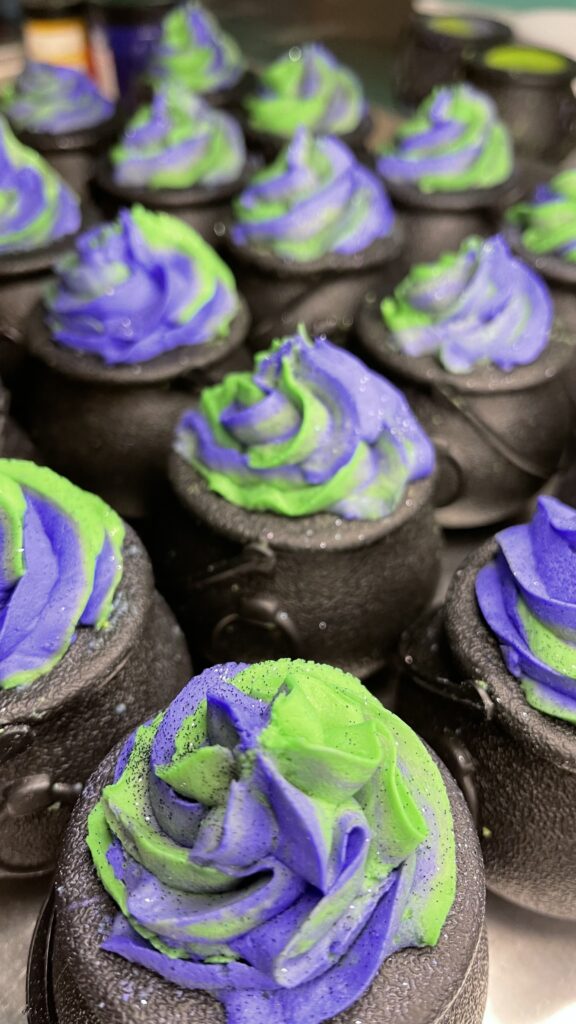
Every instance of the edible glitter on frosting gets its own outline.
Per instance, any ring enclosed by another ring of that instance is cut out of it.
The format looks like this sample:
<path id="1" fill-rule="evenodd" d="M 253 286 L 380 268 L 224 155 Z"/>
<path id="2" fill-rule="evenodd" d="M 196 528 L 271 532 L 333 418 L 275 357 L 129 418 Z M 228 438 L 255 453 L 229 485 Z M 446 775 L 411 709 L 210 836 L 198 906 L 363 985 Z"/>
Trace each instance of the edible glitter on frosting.
<path id="1" fill-rule="evenodd" d="M 1 100 L 2 110 L 17 129 L 38 133 L 61 134 L 95 127 L 112 118 L 115 111 L 114 104 L 103 96 L 89 77 L 83 72 L 76 69 L 29 61 L 15 82 L 3 90 Z"/>
<path id="2" fill-rule="evenodd" d="M 223 1002 L 229 1024 L 319 1024 L 351 1006 L 367 989 L 385 959 L 400 948 L 436 945 L 454 899 L 456 884 L 455 844 L 450 803 L 440 772 L 419 738 L 365 689 L 358 679 L 334 667 L 287 659 L 250 666 L 232 663 L 212 667 L 193 679 L 167 709 L 131 736 L 118 760 L 114 782 L 105 788 L 88 821 L 88 844 L 101 881 L 120 909 L 102 948 L 150 970 L 183 989 L 204 989 Z"/>
<path id="3" fill-rule="evenodd" d="M 474 236 L 467 239 L 457 252 L 445 253 L 437 262 L 414 266 L 392 295 L 383 299 L 381 306 L 382 317 L 391 334 L 391 341 L 396 349 L 408 356 L 434 355 L 445 369 L 453 373 L 468 373 L 478 366 L 489 364 L 506 371 L 534 362 L 545 349 L 549 341 L 553 317 L 553 304 L 548 288 L 538 274 L 512 255 L 504 239 L 497 235 L 486 240 Z"/>
<path id="4" fill-rule="evenodd" d="M 551 497 L 543 496 L 538 499 L 536 512 L 530 522 L 505 529 L 496 535 L 499 550 L 494 560 L 479 571 L 476 582 L 476 594 L 484 619 L 499 641 L 504 661 L 511 674 L 516 677 L 529 704 L 538 711 L 576 725 L 576 510 Z"/>
<path id="5" fill-rule="evenodd" d="M 506 220 L 519 230 L 523 247 L 536 256 L 553 256 L 569 263 L 576 263 L 576 170 L 566 170 L 553 177 L 550 182 L 537 187 L 530 201 L 521 202 L 510 208 L 506 214 Z"/>
<path id="6" fill-rule="evenodd" d="M 79 627 L 93 627 L 99 630 L 107 625 L 116 591 L 122 575 L 124 526 L 118 515 L 98 497 L 82 490 L 50 470 L 25 461 L 0 458 L 0 689 L 9 689 L 30 684 L 52 670 L 64 657 Z"/>
<path id="7" fill-rule="evenodd" d="M 195 186 L 214 187 L 236 182 L 244 172 L 247 156 L 243 134 L 237 121 L 229 114 L 213 109 L 199 97 L 185 91 L 174 82 L 168 82 L 157 90 L 151 103 L 143 106 L 130 121 L 119 143 L 110 150 L 109 158 L 112 165 L 114 181 L 120 185 L 161 189 L 188 189 Z"/>
<path id="8" fill-rule="evenodd" d="M 153 56 L 149 71 L 149 77 L 153 83 L 158 84 L 168 80 L 191 92 L 207 95 L 236 86 L 246 72 L 246 64 L 239 47 L 233 38 L 222 30 L 214 16 L 200 3 L 189 2 L 178 6 L 167 14 L 163 21 L 161 37 Z"/>
<path id="9" fill-rule="evenodd" d="M 230 325 L 240 310 L 240 301 L 232 273 L 212 248 L 190 227 L 176 217 L 150 211 L 138 205 L 122 211 L 115 222 L 97 226 L 77 238 L 74 251 L 55 266 L 55 281 L 45 293 L 45 319 L 54 341 L 62 346 L 97 356 L 108 365 L 143 363 L 177 348 L 205 343 L 227 336 Z"/>
<path id="10" fill-rule="evenodd" d="M 81 227 L 81 213 L 79 199 L 73 191 L 38 153 L 17 141 L 5 118 L 0 115 L 0 254 L 18 253 L 43 248 L 60 239 L 74 234 Z"/>
<path id="11" fill-rule="evenodd" d="M 203 390 L 197 407 L 185 413 L 177 429 L 176 447 L 181 456 L 195 468 L 211 489 L 233 504 L 249 510 L 268 511 L 291 517 L 330 511 L 345 518 L 375 520 L 389 515 L 400 505 L 410 482 L 429 476 L 434 469 L 434 449 L 401 392 L 351 354 L 322 338 L 311 341 L 303 330 L 297 335 L 275 341 L 269 351 L 257 354 L 253 371 L 228 374 L 221 383 Z"/>
<path id="12" fill-rule="evenodd" d="M 368 249 L 373 243 L 390 236 L 396 223 L 395 213 L 381 181 L 340 141 L 330 137 L 316 137 L 301 128 L 291 141 L 270 166 L 258 172 L 233 204 L 234 220 L 231 230 L 232 241 L 239 246 L 274 254 L 292 262 L 306 264 L 330 254 L 352 256 Z"/>
<path id="13" fill-rule="evenodd" d="M 368 108 L 360 80 L 352 70 L 339 63 L 335 56 L 324 45 L 308 44 L 301 47 L 293 47 L 264 70 L 260 77 L 260 90 L 244 101 L 250 127 L 257 131 L 290 139 L 299 127 L 305 127 L 317 134 L 343 135 L 355 131 L 367 116 Z"/>
<path id="14" fill-rule="evenodd" d="M 492 99 L 470 85 L 459 84 L 454 86 L 443 86 L 434 90 L 413 115 L 398 128 L 391 143 L 381 153 L 377 165 L 385 181 L 416 185 L 421 192 L 428 193 L 490 188 L 508 181 L 514 169 L 513 147 L 508 130 L 499 117 L 496 106 Z"/>

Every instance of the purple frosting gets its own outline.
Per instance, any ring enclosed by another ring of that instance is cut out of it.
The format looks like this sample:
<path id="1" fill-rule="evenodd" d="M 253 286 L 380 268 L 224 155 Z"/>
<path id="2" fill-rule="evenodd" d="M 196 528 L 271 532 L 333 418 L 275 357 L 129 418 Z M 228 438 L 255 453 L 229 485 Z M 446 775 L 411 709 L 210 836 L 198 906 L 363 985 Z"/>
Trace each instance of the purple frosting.
<path id="1" fill-rule="evenodd" d="M 176 348 L 204 343 L 225 336 L 239 309 L 239 300 L 232 273 L 215 252 L 193 229 L 175 217 L 134 206 L 130 211 L 123 210 L 114 224 L 99 225 L 79 237 L 74 252 L 58 263 L 55 269 L 56 281 L 46 293 L 47 322 L 54 340 L 60 345 L 97 356 L 109 365 L 145 362 Z"/>
<path id="2" fill-rule="evenodd" d="M 23 72 L 9 90 L 4 109 L 11 122 L 19 129 L 37 133 L 60 134 L 96 127 L 113 117 L 115 110 L 114 104 L 103 96 L 88 76 L 80 70 L 30 61 L 26 64 Z"/>

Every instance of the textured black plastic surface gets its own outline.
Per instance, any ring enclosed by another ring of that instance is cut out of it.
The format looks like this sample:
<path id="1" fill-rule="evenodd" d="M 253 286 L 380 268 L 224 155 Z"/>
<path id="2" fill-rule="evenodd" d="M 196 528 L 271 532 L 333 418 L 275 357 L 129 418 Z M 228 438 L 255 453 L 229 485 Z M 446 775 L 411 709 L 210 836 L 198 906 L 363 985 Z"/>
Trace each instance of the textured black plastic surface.
<path id="1" fill-rule="evenodd" d="M 54 343 L 43 321 L 42 308 L 38 306 L 29 322 L 25 343 L 30 353 L 40 360 L 29 373 L 19 406 L 19 415 L 49 464 L 82 486 L 95 491 L 127 517 L 141 517 L 150 511 L 165 480 L 165 467 L 175 423 L 199 388 L 216 381 L 233 369 L 247 368 L 251 363 L 248 351 L 243 344 L 249 321 L 244 304 L 226 339 L 179 349 L 146 363 L 113 367 L 92 356 L 78 353 Z"/>
<path id="2" fill-rule="evenodd" d="M 33 948 L 29 971 L 30 1024 L 204 1024 L 208 1021 L 224 1024 L 225 1016 L 222 1005 L 206 993 L 181 990 L 147 971 L 100 950 L 98 945 L 110 924 L 114 906 L 96 878 L 84 840 L 87 814 L 110 775 L 114 758 L 110 755 L 92 777 L 71 821 L 58 871 L 52 958 L 47 957 L 46 933 L 41 930 Z M 336 1024 L 353 1024 L 360 1019 L 365 1024 L 481 1024 L 486 998 L 488 958 L 484 919 L 484 881 L 479 849 L 467 810 L 454 782 L 441 765 L 451 802 L 457 843 L 458 877 L 456 899 L 436 948 L 410 949 L 394 954 L 383 965 L 372 986 L 358 1002 L 332 1020 Z M 51 984 L 50 1000 L 41 996 Z"/>
<path id="3" fill-rule="evenodd" d="M 178 499 L 167 504 L 147 539 L 162 591 L 167 594 L 194 650 L 199 650 L 209 663 L 232 659 L 252 661 L 290 655 L 334 663 L 364 677 L 381 666 L 407 621 L 431 599 L 439 574 L 440 539 L 431 507 L 432 480 L 412 484 L 399 508 L 390 516 L 374 522 L 344 520 L 328 514 L 294 518 L 246 511 L 212 493 L 198 475 L 179 455 L 173 454 L 168 471 Z"/>
<path id="4" fill-rule="evenodd" d="M 124 548 L 124 570 L 109 628 L 101 631 L 81 627 L 72 646 L 51 672 L 28 686 L 0 692 L 0 745 L 2 761 L 0 789 L 0 870 L 24 873 L 48 869 L 55 863 L 61 839 L 71 807 L 57 799 L 43 808 L 23 814 L 23 781 L 43 774 L 63 788 L 83 783 L 109 749 L 136 724 L 170 701 L 191 675 L 190 662 L 183 636 L 165 602 L 154 590 L 151 567 L 144 548 L 134 532 L 128 527 Z"/>
<path id="5" fill-rule="evenodd" d="M 111 144 L 121 125 L 121 118 L 115 115 L 99 125 L 71 132 L 56 134 L 21 130 L 13 124 L 14 132 L 22 142 L 40 153 L 45 159 L 82 198 L 86 196 L 89 184 L 94 172 L 95 161 L 100 153 L 104 152 Z"/>
<path id="6" fill-rule="evenodd" d="M 281 259 L 273 254 L 236 246 L 227 238 L 229 261 L 235 273 L 239 288 L 249 304 L 252 317 L 250 344 L 256 349 L 266 348 L 273 339 L 294 332 L 302 322 L 312 334 L 327 333 L 332 341 L 344 342 L 349 333 L 357 307 L 368 291 L 383 287 L 391 275 L 396 283 L 398 259 L 403 247 L 404 233 L 398 221 L 392 235 L 375 243 L 363 253 L 353 256 L 330 254 L 312 263 L 302 265 Z"/>
<path id="7" fill-rule="evenodd" d="M 289 138 L 271 133 L 256 130 L 250 126 L 246 117 L 243 116 L 243 126 L 245 135 L 250 148 L 261 153 L 265 159 L 272 160 L 289 143 Z M 338 138 L 361 156 L 366 155 L 366 143 L 373 127 L 372 116 L 368 113 L 354 131 L 339 135 Z"/>
<path id="8" fill-rule="evenodd" d="M 536 362 L 508 373 L 492 366 L 478 368 L 467 374 L 449 374 L 433 356 L 410 357 L 394 350 L 377 301 L 366 301 L 361 308 L 357 320 L 357 336 L 361 358 L 396 383 L 405 392 L 414 411 L 437 447 L 439 464 L 436 495 L 439 522 L 446 528 L 468 528 L 498 522 L 520 510 L 557 470 L 569 435 L 573 416 L 566 385 L 567 370 L 574 357 L 574 349 L 565 330 L 556 324 L 550 343 Z"/>
<path id="9" fill-rule="evenodd" d="M 408 630 L 402 642 L 403 669 L 398 692 L 398 711 L 441 755 L 446 748 L 446 737 L 455 737 L 465 746 L 474 763 L 473 785 L 477 793 L 482 846 L 488 887 L 498 894 L 531 910 L 561 918 L 576 919 L 576 817 L 576 730 L 567 724 L 534 710 L 526 701 L 517 680 L 506 669 L 497 642 L 483 622 L 475 598 L 475 579 L 478 571 L 494 554 L 497 546 L 492 540 L 468 558 L 455 576 L 448 595 L 444 613 L 422 619 Z M 470 699 L 471 687 L 462 683 L 467 680 L 478 682 L 475 701 Z"/>

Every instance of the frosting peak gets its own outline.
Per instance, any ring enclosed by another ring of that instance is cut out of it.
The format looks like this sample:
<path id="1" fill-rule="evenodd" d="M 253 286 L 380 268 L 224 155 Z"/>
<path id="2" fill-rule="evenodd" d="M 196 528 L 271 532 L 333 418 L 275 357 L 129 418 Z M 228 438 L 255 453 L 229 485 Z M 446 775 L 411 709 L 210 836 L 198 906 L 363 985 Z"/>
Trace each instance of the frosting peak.
<path id="1" fill-rule="evenodd" d="M 540 185 L 535 191 L 530 202 L 519 203 L 507 211 L 506 218 L 510 223 L 519 229 L 523 246 L 536 256 L 554 256 L 569 263 L 576 263 L 576 170 L 572 169 L 557 174 L 548 184 Z"/>
<path id="2" fill-rule="evenodd" d="M 437 262 L 415 266 L 390 297 L 384 298 L 381 306 L 382 316 L 392 336 L 392 343 L 403 353 L 410 356 L 434 355 L 447 370 L 454 373 L 468 373 L 478 365 L 491 364 L 505 371 L 534 362 L 548 344 L 553 316 L 552 300 L 546 285 L 536 273 L 511 254 L 503 238 L 497 235 L 487 240 L 472 236 L 464 242 L 458 252 L 445 253 Z"/>
<path id="3" fill-rule="evenodd" d="M 386 181 L 404 184 L 414 184 L 424 193 L 486 189 L 506 182 L 513 172 L 513 148 L 507 128 L 499 118 L 495 104 L 491 98 L 467 84 L 439 87 L 422 103 L 414 115 L 400 125 L 391 144 L 383 150 L 378 162 L 378 169 Z"/>
<path id="4" fill-rule="evenodd" d="M 55 266 L 56 281 L 45 294 L 46 321 L 56 342 L 66 347 L 96 355 L 109 365 L 145 362 L 182 346 L 196 345 L 226 336 L 230 325 L 239 310 L 239 299 L 232 273 L 212 248 L 191 228 L 176 217 L 135 206 L 130 210 L 123 210 L 115 222 L 97 226 L 79 237 L 74 251 Z"/>
<path id="5" fill-rule="evenodd" d="M 106 625 L 122 572 L 123 523 L 116 513 L 97 497 L 82 490 L 50 470 L 25 461 L 0 459 L 0 690 L 29 684 L 47 673 L 62 659 L 73 640 L 77 627 L 90 626 L 100 629 Z"/>
<path id="6" fill-rule="evenodd" d="M 293 47 L 261 73 L 261 91 L 245 100 L 250 126 L 255 130 L 287 138 L 291 138 L 299 127 L 305 127 L 316 133 L 341 135 L 350 133 L 357 129 L 367 114 L 367 105 L 360 80 L 350 69 L 340 64 L 327 48 L 318 44 L 308 44 L 301 47 Z"/>
<path id="7" fill-rule="evenodd" d="M 113 168 L 114 181 L 122 185 L 152 188 L 187 189 L 195 186 L 214 187 L 236 182 L 242 174 L 246 163 L 246 149 L 243 135 L 239 125 L 231 115 L 212 108 L 197 96 L 184 90 L 173 82 L 167 82 L 156 91 L 151 104 L 142 107 L 131 120 L 119 144 L 113 147 L 109 155 Z"/>
<path id="8" fill-rule="evenodd" d="M 101 881 L 120 909 L 102 948 L 149 969 L 179 987 L 206 990 L 224 1004 L 229 1024 L 319 1024 L 351 1006 L 366 990 L 385 959 L 399 948 L 436 944 L 454 898 L 456 880 L 455 847 L 450 804 L 440 773 L 418 736 L 373 698 L 356 678 L 333 667 L 286 659 L 249 666 L 232 663 L 216 666 L 195 677 L 166 710 L 134 733 L 120 756 L 115 777 L 88 818 L 88 844 Z"/>
<path id="9" fill-rule="evenodd" d="M 60 67 L 31 61 L 26 63 L 24 70 L 13 85 L 8 86 L 2 93 L 2 106 L 9 119 L 18 129 L 39 133 L 58 134 L 91 128 L 108 120 L 114 115 L 114 104 L 105 98 L 86 74 L 73 68 Z"/>
<path id="10" fill-rule="evenodd" d="M 517 677 L 528 702 L 534 709 L 576 725 L 576 511 L 553 497 L 539 497 L 535 515 L 529 523 L 510 527 L 495 535 L 500 549 L 495 559 L 479 571 L 476 583 L 476 593 L 483 616 L 500 643 L 503 658 L 511 674 Z"/>
<path id="11" fill-rule="evenodd" d="M 5 118 L 0 115 L 0 253 L 18 253 L 43 248 L 62 238 L 73 234 L 79 230 L 81 223 L 80 202 L 73 191 L 38 153 L 20 143 L 13 134 Z"/>
<path id="12" fill-rule="evenodd" d="M 170 80 L 192 92 L 208 94 L 235 86 L 245 73 L 245 61 L 235 40 L 222 30 L 214 16 L 199 3 L 189 2 L 180 5 L 167 14 L 163 21 L 161 37 L 151 62 L 150 77 L 155 83 Z"/>
<path id="13" fill-rule="evenodd" d="M 302 128 L 270 166 L 256 173 L 250 183 L 234 203 L 235 222 L 230 232 L 235 244 L 269 252 L 293 262 L 311 262 L 330 254 L 349 256 L 365 251 L 373 243 L 390 235 L 395 223 L 394 211 L 383 187 L 374 174 L 360 162 L 349 148 L 335 138 L 314 136 Z"/>
<path id="14" fill-rule="evenodd" d="M 230 502 L 249 510 L 269 511 L 288 516 L 305 516 L 326 511 L 351 519 L 378 519 L 388 515 L 398 507 L 410 482 L 428 476 L 435 466 L 432 444 L 419 425 L 402 394 L 386 380 L 369 370 L 359 359 L 321 338 L 311 341 L 303 334 L 273 342 L 271 349 L 256 356 L 254 372 L 230 373 L 221 383 L 202 391 L 198 408 L 185 413 L 177 432 L 177 450 L 206 480 L 210 488 Z"/>

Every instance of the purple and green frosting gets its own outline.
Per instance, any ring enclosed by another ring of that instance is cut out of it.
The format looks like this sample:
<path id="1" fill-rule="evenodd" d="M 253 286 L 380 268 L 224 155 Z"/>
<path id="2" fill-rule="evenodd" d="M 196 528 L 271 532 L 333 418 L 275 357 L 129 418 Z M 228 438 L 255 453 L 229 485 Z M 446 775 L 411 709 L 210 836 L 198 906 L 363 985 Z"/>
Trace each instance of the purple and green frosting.
<path id="1" fill-rule="evenodd" d="M 237 121 L 229 114 L 213 109 L 199 97 L 184 90 L 173 82 L 168 82 L 157 90 L 151 103 L 142 107 L 130 121 L 120 142 L 112 148 L 109 154 L 114 182 L 120 185 L 153 189 L 187 189 L 195 187 L 212 188 L 234 183 L 241 177 L 246 165 L 246 149 L 243 134 Z"/>
<path id="2" fill-rule="evenodd" d="M 352 70 L 339 63 L 334 55 L 324 45 L 308 44 L 301 47 L 293 47 L 264 70 L 261 75 L 259 91 L 244 101 L 250 127 L 256 131 L 290 139 L 301 126 L 317 134 L 346 135 L 358 129 L 367 116 L 368 108 L 361 81 Z"/>
<path id="3" fill-rule="evenodd" d="M 95 127 L 111 119 L 115 111 L 114 104 L 103 96 L 89 77 L 80 70 L 35 62 L 28 62 L 20 76 L 2 92 L 1 104 L 3 111 L 17 130 L 58 135 Z"/>
<path id="4" fill-rule="evenodd" d="M 222 30 L 214 16 L 199 3 L 188 2 L 180 5 L 167 14 L 163 21 L 161 37 L 154 52 L 149 71 L 150 80 L 156 84 L 171 81 L 180 88 L 200 94 L 209 94 L 232 88 L 240 82 L 246 71 L 246 62 L 236 41 Z"/>
<path id="5" fill-rule="evenodd" d="M 99 498 L 82 490 L 50 470 L 25 461 L 0 458 L 0 690 L 28 685 L 51 671 L 65 655 L 80 628 L 89 627 L 100 630 L 107 626 L 113 607 L 114 596 L 122 576 L 124 527 L 118 515 Z"/>
<path id="6" fill-rule="evenodd" d="M 228 1024 L 321 1024 L 355 1003 L 367 989 L 387 957 L 402 948 L 435 946 L 456 895 L 455 843 L 450 802 L 439 770 L 415 732 L 383 707 L 356 678 L 334 667 L 284 659 L 250 666 L 232 663 L 211 667 L 192 680 L 168 708 L 130 736 L 117 762 L 115 776 L 89 816 L 87 840 L 98 875 L 119 910 L 101 948 L 151 971 L 182 989 L 205 990 L 224 1004 Z"/>
<path id="7" fill-rule="evenodd" d="M 422 193 L 455 192 L 490 188 L 507 182 L 513 173 L 514 165 L 513 147 L 508 130 L 499 117 L 496 106 L 491 98 L 466 83 L 453 86 L 443 86 L 434 90 L 413 115 L 398 128 L 391 143 L 381 153 L 378 160 L 378 169 L 385 181 L 398 184 L 415 185 Z"/>
<path id="8" fill-rule="evenodd" d="M 236 245 L 255 251 L 270 253 L 293 263 L 307 264 L 331 255 L 352 257 L 369 249 L 373 243 L 389 238 L 396 224 L 395 213 L 382 183 L 367 167 L 360 163 L 352 151 L 336 138 L 315 136 L 302 128 L 270 166 L 256 173 L 246 188 L 233 203 L 234 220 L 230 236 Z"/>
<path id="9" fill-rule="evenodd" d="M 517 678 L 528 702 L 535 710 L 576 725 L 576 510 L 551 497 L 539 497 L 535 515 L 530 522 L 505 529 L 496 535 L 499 550 L 494 560 L 480 570 L 476 582 L 476 595 L 484 618 L 499 642 L 505 664 L 512 675 Z"/>
<path id="10" fill-rule="evenodd" d="M 395 349 L 410 357 L 434 356 L 447 371 L 454 373 L 467 373 L 482 365 L 492 365 L 505 372 L 534 362 L 548 345 L 553 318 L 553 304 L 548 288 L 538 274 L 512 255 L 504 239 L 497 235 L 487 240 L 474 236 L 468 238 L 457 252 L 444 253 L 436 262 L 414 266 L 392 295 L 383 299 L 381 305 L 382 318 L 390 333 L 390 340 Z"/>
<path id="11" fill-rule="evenodd" d="M 0 115 L 0 254 L 14 254 L 43 248 L 78 231 L 81 225 L 80 200 L 72 190 L 40 155 L 16 139 L 5 118 Z"/>
<path id="12" fill-rule="evenodd" d="M 206 343 L 225 337 L 240 308 L 240 301 L 232 273 L 212 248 L 190 227 L 176 217 L 150 211 L 137 205 L 122 211 L 115 222 L 96 226 L 79 237 L 71 254 L 63 258 L 55 267 L 55 280 L 45 294 L 45 319 L 54 341 L 61 346 L 96 356 L 109 365 L 144 363 L 178 348 Z"/>
<path id="13" fill-rule="evenodd" d="M 180 455 L 196 469 L 210 489 L 232 503 L 250 511 L 267 511 L 291 517 L 330 512 L 348 519 L 374 520 L 387 516 L 399 506 L 410 483 L 430 475 L 434 467 L 434 450 L 401 392 L 351 354 L 320 337 L 313 342 L 303 333 L 275 341 L 269 351 L 256 355 L 254 370 L 228 374 L 221 383 L 203 390 L 197 406 L 184 414 L 177 431 L 176 448 Z"/>
<path id="14" fill-rule="evenodd" d="M 549 183 L 538 186 L 529 202 L 521 202 L 508 210 L 506 216 L 507 221 L 518 230 L 524 248 L 535 256 L 555 257 L 568 263 L 576 263 L 576 169 L 561 172 L 551 179 Z"/>

